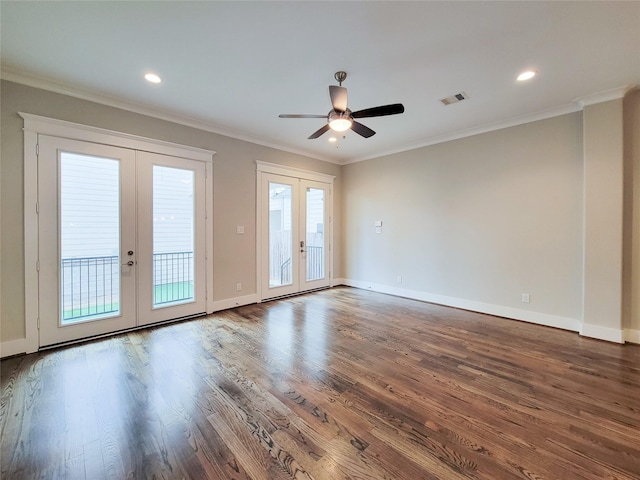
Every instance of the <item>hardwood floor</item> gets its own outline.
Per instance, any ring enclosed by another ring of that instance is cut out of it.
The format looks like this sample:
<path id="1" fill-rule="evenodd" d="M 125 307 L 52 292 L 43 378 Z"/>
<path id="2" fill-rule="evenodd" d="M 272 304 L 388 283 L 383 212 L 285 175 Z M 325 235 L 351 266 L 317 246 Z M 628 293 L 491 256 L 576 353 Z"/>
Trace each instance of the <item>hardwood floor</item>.
<path id="1" fill-rule="evenodd" d="M 578 334 L 349 288 L 337 288 L 289 299 L 248 306 L 198 319 L 47 352 L 2 361 L 1 438 L 2 479 L 390 479 L 640 479 L 640 346 L 612 344 L 584 338 Z"/>

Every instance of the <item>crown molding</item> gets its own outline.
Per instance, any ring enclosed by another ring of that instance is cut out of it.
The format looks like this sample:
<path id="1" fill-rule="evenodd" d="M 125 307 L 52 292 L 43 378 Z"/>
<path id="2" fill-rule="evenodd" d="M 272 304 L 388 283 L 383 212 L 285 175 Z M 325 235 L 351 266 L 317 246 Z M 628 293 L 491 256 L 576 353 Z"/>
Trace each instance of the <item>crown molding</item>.
<path id="1" fill-rule="evenodd" d="M 449 134 L 428 138 L 405 147 L 376 154 L 375 156 L 364 157 L 343 162 L 344 165 L 370 160 L 381 157 L 418 149 L 434 145 L 503 129 L 524 124 L 572 113 L 583 110 L 580 106 L 574 103 L 563 105 L 563 106 L 526 115 L 511 118 L 503 121 L 495 122 L 468 129 L 462 130 Z"/>
<path id="2" fill-rule="evenodd" d="M 592 94 L 574 99 L 571 103 L 551 109 L 516 117 L 502 121 L 488 124 L 436 137 L 432 137 L 403 148 L 375 154 L 375 156 L 364 157 L 342 162 L 343 165 L 364 161 L 417 149 L 437 144 L 511 127 L 572 113 L 583 110 L 586 106 L 622 98 L 629 92 L 639 86 L 637 85 L 627 85 L 617 88 Z"/>
<path id="3" fill-rule="evenodd" d="M 637 85 L 625 85 L 627 86 L 617 87 L 617 88 L 595 93 L 574 99 L 573 102 L 577 104 L 582 108 L 590 105 L 623 98 L 627 93 L 637 87 Z"/>
<path id="4" fill-rule="evenodd" d="M 294 149 L 212 124 L 203 120 L 189 117 L 108 96 L 87 91 L 55 80 L 26 73 L 3 65 L 0 71 L 0 78 L 33 87 L 93 102 L 197 129 L 278 150 L 338 165 L 346 165 L 374 159 L 494 131 L 580 111 L 586 106 L 622 98 L 630 91 L 640 86 L 636 85 L 628 85 L 576 98 L 569 104 L 550 109 L 479 126 L 440 136 L 424 139 L 404 147 L 378 152 L 374 155 L 349 159 L 337 159 L 311 154 L 302 150 Z"/>
<path id="5" fill-rule="evenodd" d="M 71 85 L 48 78 L 26 73 L 3 65 L 0 70 L 0 78 L 5 80 L 48 91 L 104 105 L 174 123 L 247 142 L 282 151 L 335 164 L 341 164 L 338 160 L 326 157 L 313 155 L 306 152 L 270 142 L 264 139 L 247 135 L 243 133 L 221 127 L 203 120 L 177 114 L 173 112 L 158 109 L 142 104 L 127 101 L 117 98 L 81 89 Z"/>

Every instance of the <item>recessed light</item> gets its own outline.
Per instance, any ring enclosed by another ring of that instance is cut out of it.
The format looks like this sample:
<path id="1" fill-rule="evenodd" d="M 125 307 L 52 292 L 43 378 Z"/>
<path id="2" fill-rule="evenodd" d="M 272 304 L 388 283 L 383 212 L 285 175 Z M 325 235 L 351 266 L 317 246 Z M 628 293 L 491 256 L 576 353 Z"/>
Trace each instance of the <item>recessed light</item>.
<path id="1" fill-rule="evenodd" d="M 144 77 L 146 80 L 152 83 L 156 83 L 157 84 L 162 82 L 162 80 L 157 74 L 153 73 L 146 73 Z"/>
<path id="2" fill-rule="evenodd" d="M 524 81 L 528 80 L 532 78 L 536 75 L 536 72 L 532 70 L 527 70 L 529 71 L 525 71 L 518 75 L 517 80 L 520 81 Z"/>
<path id="3" fill-rule="evenodd" d="M 338 140 L 337 139 L 336 137 L 330 137 L 328 140 L 329 142 L 334 143 Z"/>

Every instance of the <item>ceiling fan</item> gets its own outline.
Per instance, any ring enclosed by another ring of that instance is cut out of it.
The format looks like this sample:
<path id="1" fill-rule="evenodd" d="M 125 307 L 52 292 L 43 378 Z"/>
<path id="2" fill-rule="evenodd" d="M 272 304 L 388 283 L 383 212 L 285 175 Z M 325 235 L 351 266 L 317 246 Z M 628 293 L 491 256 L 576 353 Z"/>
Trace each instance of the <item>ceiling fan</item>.
<path id="1" fill-rule="evenodd" d="M 400 114 L 404 112 L 404 106 L 399 103 L 369 108 L 352 112 L 347 106 L 347 89 L 342 86 L 342 82 L 346 79 L 347 75 L 343 70 L 335 73 L 334 78 L 339 82 L 339 86 L 329 85 L 329 92 L 332 104 L 332 110 L 326 115 L 300 114 L 280 114 L 279 118 L 326 118 L 327 124 L 322 127 L 308 137 L 308 139 L 316 139 L 331 129 L 338 132 L 342 132 L 350 129 L 365 138 L 373 136 L 376 132 L 355 120 L 356 119 Z"/>

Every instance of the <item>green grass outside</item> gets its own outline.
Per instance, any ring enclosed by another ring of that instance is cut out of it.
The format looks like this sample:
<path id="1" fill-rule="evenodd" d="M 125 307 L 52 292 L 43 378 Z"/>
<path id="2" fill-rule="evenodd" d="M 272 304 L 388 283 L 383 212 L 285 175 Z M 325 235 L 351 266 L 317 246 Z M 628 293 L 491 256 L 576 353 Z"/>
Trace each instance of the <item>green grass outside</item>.
<path id="1" fill-rule="evenodd" d="M 177 282 L 171 284 L 159 285 L 154 288 L 154 305 L 165 303 L 168 303 L 193 298 L 194 295 L 193 290 L 193 282 Z"/>

